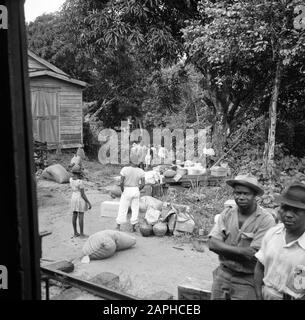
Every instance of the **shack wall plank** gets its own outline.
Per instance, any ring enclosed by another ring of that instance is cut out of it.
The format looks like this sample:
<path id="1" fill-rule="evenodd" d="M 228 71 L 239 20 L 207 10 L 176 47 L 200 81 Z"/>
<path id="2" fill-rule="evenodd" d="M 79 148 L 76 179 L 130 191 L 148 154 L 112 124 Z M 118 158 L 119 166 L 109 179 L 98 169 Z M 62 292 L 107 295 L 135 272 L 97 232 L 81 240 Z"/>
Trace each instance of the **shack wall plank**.
<path id="1" fill-rule="evenodd" d="M 83 88 L 58 79 L 47 76 L 30 78 L 30 82 L 31 88 L 37 90 L 47 90 L 47 88 L 52 88 L 58 92 L 59 116 L 59 133 L 61 148 L 72 148 L 83 145 L 83 127 L 82 122 L 83 116 L 82 105 L 83 107 L 82 92 Z M 31 64 L 32 68 L 40 66 L 34 60 Z"/>

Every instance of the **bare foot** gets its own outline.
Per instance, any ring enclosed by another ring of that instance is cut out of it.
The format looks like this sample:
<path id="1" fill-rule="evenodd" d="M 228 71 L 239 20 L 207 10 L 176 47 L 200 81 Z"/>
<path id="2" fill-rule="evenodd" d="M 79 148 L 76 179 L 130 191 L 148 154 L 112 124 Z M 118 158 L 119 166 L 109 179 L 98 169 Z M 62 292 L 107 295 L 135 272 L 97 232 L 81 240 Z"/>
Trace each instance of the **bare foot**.
<path id="1" fill-rule="evenodd" d="M 89 236 L 85 234 L 80 234 L 80 238 L 88 238 Z"/>
<path id="2" fill-rule="evenodd" d="M 81 235 L 79 233 L 75 233 L 71 238 L 79 237 Z"/>

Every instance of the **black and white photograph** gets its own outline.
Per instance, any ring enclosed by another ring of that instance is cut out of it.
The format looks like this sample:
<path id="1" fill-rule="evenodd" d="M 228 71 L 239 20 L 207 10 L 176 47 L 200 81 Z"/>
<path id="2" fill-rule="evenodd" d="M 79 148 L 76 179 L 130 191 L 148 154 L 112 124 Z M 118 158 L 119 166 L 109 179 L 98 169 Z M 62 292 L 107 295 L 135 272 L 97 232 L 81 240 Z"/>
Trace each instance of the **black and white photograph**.
<path id="1" fill-rule="evenodd" d="M 0 298 L 7 300 L 90 300 L 100 302 L 99 317 L 183 315 L 193 317 L 202 315 L 209 300 L 305 300 L 305 0 L 0 0 L 0 73 L 2 186 L 0 248 Z"/>

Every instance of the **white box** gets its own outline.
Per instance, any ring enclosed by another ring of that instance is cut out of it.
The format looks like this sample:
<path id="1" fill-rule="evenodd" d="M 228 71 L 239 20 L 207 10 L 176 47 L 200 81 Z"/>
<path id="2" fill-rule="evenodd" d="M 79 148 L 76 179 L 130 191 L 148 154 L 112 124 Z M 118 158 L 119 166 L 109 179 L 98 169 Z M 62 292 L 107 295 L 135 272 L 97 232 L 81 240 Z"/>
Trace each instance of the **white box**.
<path id="1" fill-rule="evenodd" d="M 118 214 L 119 206 L 119 199 L 117 200 L 109 201 L 105 201 L 101 203 L 100 210 L 100 216 L 103 217 L 109 217 L 116 218 Z"/>

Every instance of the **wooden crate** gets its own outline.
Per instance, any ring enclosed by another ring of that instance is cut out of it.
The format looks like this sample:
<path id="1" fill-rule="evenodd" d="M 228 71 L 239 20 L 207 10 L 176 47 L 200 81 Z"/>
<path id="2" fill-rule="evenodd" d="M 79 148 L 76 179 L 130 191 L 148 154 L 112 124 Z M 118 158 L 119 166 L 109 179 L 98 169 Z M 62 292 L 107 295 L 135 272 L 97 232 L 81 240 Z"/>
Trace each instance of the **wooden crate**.
<path id="1" fill-rule="evenodd" d="M 218 186 L 222 183 L 227 179 L 227 177 L 223 177 L 209 176 L 207 180 L 207 186 Z"/>
<path id="2" fill-rule="evenodd" d="M 211 292 L 210 287 L 211 289 L 211 283 L 209 282 L 204 282 L 200 281 L 196 282 L 192 281 L 185 284 L 179 285 L 178 288 L 178 300 L 210 300 L 211 298 Z"/>
<path id="3" fill-rule="evenodd" d="M 186 175 L 182 177 L 178 182 L 176 181 L 172 178 L 165 178 L 165 183 L 170 184 L 179 184 L 183 186 L 184 187 L 188 187 L 197 186 L 198 183 L 201 187 L 202 186 L 206 185 L 208 177 L 207 175 Z"/>

